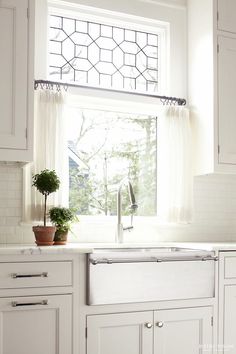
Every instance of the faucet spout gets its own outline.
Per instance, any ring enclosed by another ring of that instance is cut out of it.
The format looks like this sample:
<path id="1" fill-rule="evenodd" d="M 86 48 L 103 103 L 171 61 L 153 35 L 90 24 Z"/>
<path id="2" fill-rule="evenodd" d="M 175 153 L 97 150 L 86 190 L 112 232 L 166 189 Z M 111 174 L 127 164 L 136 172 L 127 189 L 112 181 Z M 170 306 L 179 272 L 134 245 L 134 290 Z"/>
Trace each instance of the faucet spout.
<path id="1" fill-rule="evenodd" d="M 116 241 L 120 243 L 124 241 L 123 237 L 126 230 L 131 231 L 133 228 L 133 215 L 136 210 L 138 207 L 135 197 L 132 185 L 129 179 L 126 176 L 120 183 L 117 193 L 117 226 Z M 125 184 L 127 184 L 130 202 L 131 220 L 131 225 L 126 227 L 123 226 L 122 221 L 122 189 Z"/>

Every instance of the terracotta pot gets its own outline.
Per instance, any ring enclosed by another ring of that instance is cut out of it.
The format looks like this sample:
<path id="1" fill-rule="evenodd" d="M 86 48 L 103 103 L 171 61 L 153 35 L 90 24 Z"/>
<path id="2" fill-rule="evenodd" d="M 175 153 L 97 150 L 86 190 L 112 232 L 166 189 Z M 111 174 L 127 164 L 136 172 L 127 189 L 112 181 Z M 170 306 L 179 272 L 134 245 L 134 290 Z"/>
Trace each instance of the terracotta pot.
<path id="1" fill-rule="evenodd" d="M 53 245 L 54 241 L 53 242 L 56 229 L 56 227 L 52 226 L 35 226 L 32 228 L 35 235 L 36 243 L 39 246 L 44 246 Z"/>
<path id="2" fill-rule="evenodd" d="M 58 229 L 55 233 L 54 240 L 54 245 L 65 245 L 67 243 L 68 231 L 64 232 L 58 231 Z"/>

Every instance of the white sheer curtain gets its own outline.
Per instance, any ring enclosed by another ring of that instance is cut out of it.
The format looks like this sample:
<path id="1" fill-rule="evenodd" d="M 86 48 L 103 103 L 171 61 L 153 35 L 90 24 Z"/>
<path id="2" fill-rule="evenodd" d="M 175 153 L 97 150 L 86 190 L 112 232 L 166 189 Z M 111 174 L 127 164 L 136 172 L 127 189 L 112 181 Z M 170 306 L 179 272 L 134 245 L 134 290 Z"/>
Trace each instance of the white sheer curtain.
<path id="1" fill-rule="evenodd" d="M 193 200 L 193 180 L 192 169 L 191 138 L 191 129 L 190 125 L 189 112 L 187 108 L 179 106 L 166 106 L 164 110 L 163 114 L 158 121 L 158 158 L 157 163 L 158 175 L 158 214 L 162 220 L 166 222 L 183 223 L 191 222 L 192 216 Z"/>
<path id="2" fill-rule="evenodd" d="M 51 90 L 39 90 L 35 92 L 35 121 L 34 148 L 34 162 L 24 167 L 24 202 L 23 221 L 42 220 L 43 200 L 41 195 L 32 185 L 32 175 L 36 174 L 45 169 L 55 170 L 60 179 L 61 183 L 59 191 L 49 196 L 48 203 L 49 206 L 57 205 L 64 206 L 68 205 L 69 182 L 68 177 L 68 161 L 67 148 L 66 129 L 65 106 L 65 95 L 61 92 L 55 92 Z"/>

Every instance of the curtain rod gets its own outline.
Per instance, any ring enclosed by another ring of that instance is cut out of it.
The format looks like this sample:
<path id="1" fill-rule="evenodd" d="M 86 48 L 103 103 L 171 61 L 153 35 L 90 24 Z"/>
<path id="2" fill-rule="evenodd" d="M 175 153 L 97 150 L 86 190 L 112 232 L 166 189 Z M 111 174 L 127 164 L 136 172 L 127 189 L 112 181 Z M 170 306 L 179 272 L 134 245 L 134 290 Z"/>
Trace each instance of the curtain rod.
<path id="1" fill-rule="evenodd" d="M 186 105 L 186 99 L 174 97 L 157 95 L 144 94 L 136 92 L 127 92 L 119 90 L 110 89 L 102 88 L 97 88 L 76 84 L 66 83 L 53 81 L 45 80 L 35 80 L 34 83 L 34 89 L 37 90 L 38 88 L 45 89 L 49 89 L 53 90 L 55 85 L 56 91 L 60 91 L 62 86 L 67 92 L 68 87 L 73 87 L 77 88 L 88 89 L 98 91 L 112 92 L 126 94 L 130 94 L 138 96 L 147 97 L 157 98 L 160 99 L 163 104 L 171 104 Z"/>

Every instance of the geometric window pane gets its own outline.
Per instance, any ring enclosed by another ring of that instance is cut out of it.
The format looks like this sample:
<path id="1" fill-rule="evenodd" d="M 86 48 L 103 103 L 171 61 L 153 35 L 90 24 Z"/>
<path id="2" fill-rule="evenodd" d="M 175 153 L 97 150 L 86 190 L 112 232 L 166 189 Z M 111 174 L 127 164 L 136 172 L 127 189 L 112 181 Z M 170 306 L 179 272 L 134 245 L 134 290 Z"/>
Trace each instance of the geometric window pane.
<path id="1" fill-rule="evenodd" d="M 74 82 L 83 85 L 129 91 L 138 91 L 148 93 L 158 93 L 159 83 L 159 63 L 158 59 L 159 47 L 158 34 L 145 32 L 126 28 L 72 18 L 54 15 L 50 15 L 49 42 L 49 74 L 52 79 L 60 80 L 66 82 Z"/>

